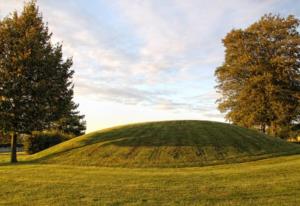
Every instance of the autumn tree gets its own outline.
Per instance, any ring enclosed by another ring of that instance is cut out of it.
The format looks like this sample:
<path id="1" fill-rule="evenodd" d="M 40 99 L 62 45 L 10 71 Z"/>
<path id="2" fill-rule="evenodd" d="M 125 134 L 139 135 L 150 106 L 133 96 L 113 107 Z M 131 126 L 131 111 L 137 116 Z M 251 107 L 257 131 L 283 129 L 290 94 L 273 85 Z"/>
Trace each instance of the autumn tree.
<path id="1" fill-rule="evenodd" d="M 300 65 L 300 36 L 298 30 L 299 20 L 293 16 L 289 16 L 285 18 L 278 15 L 269 14 L 264 16 L 257 22 L 244 29 L 235 29 L 228 33 L 223 40 L 225 48 L 225 61 L 221 66 L 217 68 L 215 74 L 218 83 L 217 88 L 222 97 L 218 100 L 219 106 L 219 110 L 226 113 L 226 119 L 234 123 L 242 126 L 259 128 L 264 132 L 276 135 L 283 127 L 287 127 L 299 119 L 300 75 L 299 71 Z"/>
<path id="2" fill-rule="evenodd" d="M 17 162 L 16 151 L 16 141 L 18 134 L 25 133 L 31 133 L 31 131 L 38 131 L 49 128 L 52 122 L 56 121 L 69 112 L 72 108 L 73 87 L 71 79 L 74 72 L 70 69 L 72 65 L 72 59 L 63 59 L 61 44 L 51 44 L 51 33 L 49 33 L 47 25 L 43 23 L 42 15 L 38 11 L 35 1 L 26 3 L 21 14 L 15 12 L 0 21 L 0 116 L 1 130 L 10 133 L 12 137 L 12 149 L 11 162 Z"/>

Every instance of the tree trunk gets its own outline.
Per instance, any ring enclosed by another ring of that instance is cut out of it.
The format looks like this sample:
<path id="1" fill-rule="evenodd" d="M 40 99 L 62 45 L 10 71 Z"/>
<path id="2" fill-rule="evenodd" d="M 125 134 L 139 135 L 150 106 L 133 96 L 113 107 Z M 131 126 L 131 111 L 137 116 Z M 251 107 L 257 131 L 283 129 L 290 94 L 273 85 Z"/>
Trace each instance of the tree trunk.
<path id="1" fill-rule="evenodd" d="M 16 163 L 17 161 L 17 135 L 16 133 L 12 133 L 11 140 L 11 163 Z"/>
<path id="2" fill-rule="evenodd" d="M 264 133 L 266 133 L 266 125 L 263 123 L 261 126 L 261 131 Z"/>

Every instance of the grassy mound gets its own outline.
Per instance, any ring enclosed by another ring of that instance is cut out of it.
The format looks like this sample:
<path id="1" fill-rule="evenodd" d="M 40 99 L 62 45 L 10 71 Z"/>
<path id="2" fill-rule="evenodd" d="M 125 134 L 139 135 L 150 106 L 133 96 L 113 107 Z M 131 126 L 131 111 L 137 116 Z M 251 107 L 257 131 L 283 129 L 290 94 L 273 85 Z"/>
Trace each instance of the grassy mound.
<path id="1" fill-rule="evenodd" d="M 48 163 L 76 165 L 105 166 L 146 167 L 171 167 L 200 166 L 217 164 L 235 162 L 241 162 L 281 155 L 299 153 L 300 149 L 299 145 L 288 143 L 276 138 L 272 138 L 255 131 L 223 123 L 204 121 L 166 121 L 164 122 L 153 122 L 128 125 L 107 129 L 81 136 L 60 144 L 29 157 L 29 160 Z"/>

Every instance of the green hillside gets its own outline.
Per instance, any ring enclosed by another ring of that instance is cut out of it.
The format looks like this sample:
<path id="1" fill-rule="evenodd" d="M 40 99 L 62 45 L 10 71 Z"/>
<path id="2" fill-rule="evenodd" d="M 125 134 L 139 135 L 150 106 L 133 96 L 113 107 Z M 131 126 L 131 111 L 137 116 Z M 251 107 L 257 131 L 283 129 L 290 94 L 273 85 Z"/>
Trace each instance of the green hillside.
<path id="1" fill-rule="evenodd" d="M 28 160 L 33 160 L 38 162 L 74 165 L 107 166 L 136 167 L 169 167 L 200 166 L 217 164 L 235 162 L 241 162 L 288 154 L 300 153 L 300 146 L 295 144 L 285 142 L 276 138 L 272 138 L 255 131 L 223 123 L 204 121 L 167 121 L 163 122 L 153 122 L 128 125 L 107 129 L 81 136 L 48 149 L 29 157 Z"/>

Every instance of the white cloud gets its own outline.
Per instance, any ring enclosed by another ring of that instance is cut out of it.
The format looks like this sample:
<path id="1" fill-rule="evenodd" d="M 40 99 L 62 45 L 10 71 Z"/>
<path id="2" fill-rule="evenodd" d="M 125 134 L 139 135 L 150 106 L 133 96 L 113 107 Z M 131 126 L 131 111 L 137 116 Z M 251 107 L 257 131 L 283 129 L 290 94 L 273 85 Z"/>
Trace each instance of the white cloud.
<path id="1" fill-rule="evenodd" d="M 138 104 L 161 110 L 170 111 L 202 114 L 208 118 L 223 118 L 216 109 L 215 101 L 217 97 L 214 91 L 214 69 L 223 62 L 223 50 L 221 39 L 233 28 L 246 27 L 265 13 L 273 12 L 285 15 L 293 13 L 299 16 L 300 12 L 298 10 L 300 3 L 290 0 L 230 0 L 226 1 L 220 0 L 153 0 L 147 1 L 135 0 L 99 1 L 70 0 L 62 1 L 46 1 L 38 0 L 40 9 L 52 32 L 54 42 L 62 42 L 65 56 L 73 56 L 74 61 L 76 97 L 81 98 L 92 98 L 99 102 L 103 100 L 124 104 Z M 15 0 L 0 0 L 0 17 L 3 17 L 15 9 L 21 10 L 23 1 Z"/>

